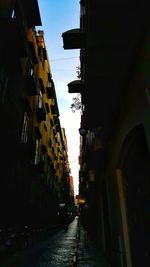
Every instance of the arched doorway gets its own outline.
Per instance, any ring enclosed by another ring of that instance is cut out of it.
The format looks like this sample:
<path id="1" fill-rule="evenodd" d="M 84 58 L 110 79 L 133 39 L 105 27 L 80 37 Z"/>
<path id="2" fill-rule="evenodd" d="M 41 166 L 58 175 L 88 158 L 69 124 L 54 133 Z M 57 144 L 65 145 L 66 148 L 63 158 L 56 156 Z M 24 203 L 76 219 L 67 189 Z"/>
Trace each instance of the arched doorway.
<path id="1" fill-rule="evenodd" d="M 125 197 L 127 217 L 129 234 L 130 245 L 132 266 L 134 267 L 143 266 L 149 262 L 150 265 L 150 156 L 143 125 L 139 125 L 131 131 L 125 141 L 121 151 L 121 156 L 120 165 L 122 171 L 123 181 L 123 185 Z"/>

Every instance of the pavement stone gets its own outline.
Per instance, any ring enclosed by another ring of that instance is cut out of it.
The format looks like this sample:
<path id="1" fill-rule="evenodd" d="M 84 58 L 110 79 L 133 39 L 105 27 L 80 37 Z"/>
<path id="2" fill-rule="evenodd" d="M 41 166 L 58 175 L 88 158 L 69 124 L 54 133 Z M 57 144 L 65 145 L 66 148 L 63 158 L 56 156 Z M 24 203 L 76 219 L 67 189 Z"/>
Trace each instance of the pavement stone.
<path id="1" fill-rule="evenodd" d="M 80 225 L 79 228 L 79 237 L 77 255 L 77 266 L 80 267 L 110 267 L 110 266 L 106 258 L 102 253 L 98 247 L 96 245 L 90 238 L 87 231 L 86 231 L 82 225 Z"/>

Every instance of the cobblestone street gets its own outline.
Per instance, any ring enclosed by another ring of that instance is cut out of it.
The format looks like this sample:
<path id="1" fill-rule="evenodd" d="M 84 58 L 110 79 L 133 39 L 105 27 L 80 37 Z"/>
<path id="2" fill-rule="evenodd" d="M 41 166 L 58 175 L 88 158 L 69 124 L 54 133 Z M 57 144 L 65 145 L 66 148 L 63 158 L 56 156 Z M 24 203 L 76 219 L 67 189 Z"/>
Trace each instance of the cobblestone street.
<path id="1" fill-rule="evenodd" d="M 76 217 L 69 226 L 67 233 L 62 229 L 53 234 L 44 241 L 38 243 L 29 247 L 22 251 L 14 253 L 12 256 L 0 262 L 0 267 L 59 267 L 61 266 L 66 267 L 77 267 L 75 266 L 84 267 L 108 267 L 109 265 L 104 257 L 89 238 L 86 241 L 85 236 L 86 233 L 84 229 L 80 224 L 80 231 L 79 231 L 77 218 Z"/>

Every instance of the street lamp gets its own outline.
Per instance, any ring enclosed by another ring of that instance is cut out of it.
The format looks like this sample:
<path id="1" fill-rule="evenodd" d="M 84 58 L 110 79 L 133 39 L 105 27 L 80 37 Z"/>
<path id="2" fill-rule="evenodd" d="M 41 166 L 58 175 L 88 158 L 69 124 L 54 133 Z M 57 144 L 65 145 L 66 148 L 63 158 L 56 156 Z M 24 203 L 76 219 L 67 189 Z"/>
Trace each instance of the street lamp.
<path id="1" fill-rule="evenodd" d="M 81 136 L 82 136 L 86 135 L 87 131 L 87 130 L 83 128 L 79 128 L 79 132 Z"/>

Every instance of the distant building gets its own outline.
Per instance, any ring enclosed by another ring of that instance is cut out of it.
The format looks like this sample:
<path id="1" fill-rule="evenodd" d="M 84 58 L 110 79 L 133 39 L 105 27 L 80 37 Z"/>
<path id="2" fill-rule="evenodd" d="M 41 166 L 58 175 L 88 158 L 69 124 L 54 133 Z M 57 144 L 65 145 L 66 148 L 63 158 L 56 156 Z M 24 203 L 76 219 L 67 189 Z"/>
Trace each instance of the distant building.
<path id="1" fill-rule="evenodd" d="M 74 191 L 74 187 L 73 176 L 70 176 L 70 184 L 72 191 L 73 193 Z"/>

